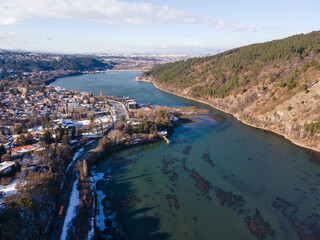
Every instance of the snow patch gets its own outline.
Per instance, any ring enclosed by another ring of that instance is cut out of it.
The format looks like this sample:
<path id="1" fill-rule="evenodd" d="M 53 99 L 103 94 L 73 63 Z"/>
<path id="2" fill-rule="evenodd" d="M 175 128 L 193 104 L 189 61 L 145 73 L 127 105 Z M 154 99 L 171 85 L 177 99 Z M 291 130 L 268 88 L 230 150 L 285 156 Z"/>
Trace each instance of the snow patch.
<path id="1" fill-rule="evenodd" d="M 99 138 L 102 137 L 98 134 L 88 133 L 83 133 L 83 136 L 86 136 L 88 138 Z"/>
<path id="2" fill-rule="evenodd" d="M 15 188 L 18 181 L 18 179 L 13 180 L 10 184 L 9 184 L 5 186 L 1 186 L 0 184 L 0 193 L 2 193 L 4 198 L 10 197 L 9 196 L 14 194 L 17 193 L 17 189 Z M 0 203 L 2 202 L 0 199 Z"/>
<path id="3" fill-rule="evenodd" d="M 96 224 L 99 230 L 102 231 L 106 228 L 104 220 L 105 218 L 103 208 L 102 201 L 105 197 L 105 195 L 102 191 L 98 190 L 100 191 L 96 191 L 97 197 L 97 209 L 98 213 L 96 217 Z M 93 176 L 92 178 L 93 182 L 92 187 L 95 191 L 96 189 L 96 183 L 104 178 L 105 173 L 94 173 L 93 171 Z"/>
<path id="4" fill-rule="evenodd" d="M 67 173 L 74 162 L 75 161 L 77 160 L 79 156 L 83 153 L 84 149 L 85 148 L 82 148 L 80 149 L 75 153 L 71 162 L 68 166 L 66 170 L 66 174 Z M 62 190 L 65 182 L 66 176 L 65 174 L 63 177 L 63 179 L 60 186 L 60 190 Z"/>
<path id="5" fill-rule="evenodd" d="M 89 120 L 82 120 L 77 123 L 74 124 L 80 126 L 85 126 L 89 125 L 91 121 Z"/>
<path id="6" fill-rule="evenodd" d="M 97 118 L 95 122 L 100 123 L 100 122 L 104 123 L 112 121 L 110 120 L 112 119 L 108 116 L 105 116 Z"/>
<path id="7" fill-rule="evenodd" d="M 103 205 L 102 204 L 102 200 L 106 197 L 104 193 L 103 192 L 99 190 L 100 191 L 96 191 L 97 197 L 98 213 L 96 217 L 96 221 L 97 227 L 98 227 L 100 231 L 104 231 L 106 227 L 105 224 L 105 218 L 103 209 L 104 209 Z"/>
<path id="8" fill-rule="evenodd" d="M 100 231 L 104 231 L 106 227 L 105 224 L 105 222 L 104 208 L 102 204 L 103 199 L 107 196 L 100 190 L 98 192 L 96 189 L 96 185 L 98 181 L 103 180 L 104 180 L 105 173 L 104 172 L 96 173 L 93 171 L 92 170 L 92 175 L 93 175 L 92 179 L 93 185 L 92 183 L 92 188 L 96 191 L 97 199 L 97 210 L 98 214 L 96 216 L 96 224 L 98 228 Z M 110 169 L 106 172 L 108 172 L 112 169 Z"/>
<path id="9" fill-rule="evenodd" d="M 94 179 L 96 183 L 98 181 L 104 179 L 104 177 L 105 173 L 96 173 L 96 175 L 94 175 Z"/>
<path id="10" fill-rule="evenodd" d="M 113 180 L 113 177 L 109 174 L 111 174 L 112 167 L 106 170 L 107 171 L 97 173 L 94 171 L 91 172 L 93 177 L 91 179 L 92 185 L 92 190 L 96 192 L 97 200 L 97 210 L 96 208 L 97 213 L 95 218 L 96 222 L 96 225 L 99 230 L 103 232 L 106 228 L 105 220 L 107 219 L 112 222 L 112 226 L 116 229 L 120 229 L 119 225 L 115 220 L 117 213 L 112 211 L 108 208 L 110 207 L 110 203 L 106 202 L 105 201 L 103 206 L 102 202 L 106 197 L 108 194 L 111 198 L 114 192 L 110 191 L 106 194 L 101 190 L 96 190 L 96 185 L 98 181 L 102 180 L 108 182 Z M 108 237 L 105 239 L 109 239 Z"/>
<path id="11" fill-rule="evenodd" d="M 43 130 L 42 126 L 36 126 L 36 127 L 28 129 L 28 132 L 42 133 L 43 131 Z"/>
<path id="12" fill-rule="evenodd" d="M 79 157 L 83 152 L 84 150 L 84 148 L 79 149 L 76 153 L 75 153 L 71 162 L 68 166 L 66 170 L 66 172 L 68 172 L 71 166 Z"/>
<path id="13" fill-rule="evenodd" d="M 80 200 L 79 196 L 80 196 L 79 190 L 77 188 L 78 184 L 78 180 L 76 180 L 73 185 L 73 186 L 69 202 L 69 204 L 64 222 L 62 232 L 60 239 L 61 240 L 66 240 L 67 238 L 68 229 L 72 223 L 72 220 L 75 218 Z"/>
<path id="14" fill-rule="evenodd" d="M 85 144 L 86 146 L 91 144 L 96 141 L 94 140 L 92 140 L 90 141 Z"/>
<path id="15" fill-rule="evenodd" d="M 90 223 L 91 228 L 88 234 L 88 238 L 86 239 L 91 240 L 94 236 L 94 225 L 93 227 L 94 223 L 94 217 L 92 217 Z"/>
<path id="16" fill-rule="evenodd" d="M 10 168 L 16 163 L 12 161 L 6 161 L 1 163 L 0 164 L 0 172 L 7 172 L 5 171 L 10 170 Z"/>

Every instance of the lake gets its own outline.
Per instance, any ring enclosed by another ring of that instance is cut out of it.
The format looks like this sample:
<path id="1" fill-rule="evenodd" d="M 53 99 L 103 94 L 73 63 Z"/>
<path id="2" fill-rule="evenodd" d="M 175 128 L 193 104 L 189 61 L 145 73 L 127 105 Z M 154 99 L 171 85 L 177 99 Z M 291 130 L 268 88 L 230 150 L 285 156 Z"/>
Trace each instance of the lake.
<path id="1" fill-rule="evenodd" d="M 274 134 L 246 126 L 230 115 L 196 102 L 171 95 L 154 88 L 151 83 L 138 82 L 134 79 L 140 72 L 108 72 L 104 74 L 72 76 L 58 79 L 52 84 L 65 88 L 91 92 L 97 96 L 101 89 L 105 95 L 129 96 L 144 104 L 175 106 L 197 106 L 208 109 L 210 113 L 198 116 L 199 121 L 178 127 L 170 138 L 170 145 L 160 142 L 150 144 L 121 151 L 100 161 L 94 171 L 97 181 L 98 204 L 101 204 L 97 226 L 101 229 L 114 220 L 115 212 L 118 220 L 131 239 L 157 239 L 161 240 L 214 239 L 307 239 L 308 235 L 320 240 L 320 167 L 315 163 L 319 161 L 319 155 L 294 145 Z M 222 121 L 215 118 L 216 114 L 223 115 Z"/>

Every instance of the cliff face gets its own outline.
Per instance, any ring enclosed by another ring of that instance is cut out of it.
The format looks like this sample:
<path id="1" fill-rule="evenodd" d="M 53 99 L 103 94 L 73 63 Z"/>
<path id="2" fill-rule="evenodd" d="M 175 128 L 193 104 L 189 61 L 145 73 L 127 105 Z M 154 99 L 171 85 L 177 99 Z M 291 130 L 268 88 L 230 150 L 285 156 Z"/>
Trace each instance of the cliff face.
<path id="1" fill-rule="evenodd" d="M 320 72 L 311 74 L 307 74 L 315 80 L 308 86 L 308 91 L 302 91 L 287 93 L 285 89 L 279 88 L 277 84 L 259 85 L 249 88 L 246 92 L 230 95 L 224 98 L 212 98 L 208 97 L 204 98 L 192 96 L 190 88 L 187 88 L 182 91 L 169 84 L 163 83 L 159 83 L 155 78 L 151 77 L 139 76 L 136 80 L 141 81 L 153 82 L 154 86 L 162 90 L 173 94 L 205 103 L 215 108 L 233 115 L 239 120 L 248 125 L 266 130 L 271 131 L 283 136 L 297 145 L 305 147 L 316 151 L 320 151 L 320 133 L 311 133 L 305 130 L 304 124 L 316 121 L 320 115 L 320 83 L 314 79 L 320 79 Z"/>

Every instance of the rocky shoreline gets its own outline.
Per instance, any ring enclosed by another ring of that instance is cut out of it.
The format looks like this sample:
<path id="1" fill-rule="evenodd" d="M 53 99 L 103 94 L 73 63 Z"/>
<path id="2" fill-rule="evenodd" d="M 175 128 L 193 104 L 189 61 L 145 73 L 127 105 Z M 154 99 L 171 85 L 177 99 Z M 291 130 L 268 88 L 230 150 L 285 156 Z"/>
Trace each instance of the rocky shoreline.
<path id="1" fill-rule="evenodd" d="M 144 78 L 140 75 L 140 76 L 136 77 L 136 80 L 142 82 L 148 82 L 153 84 L 153 86 L 162 91 L 184 98 L 191 100 L 208 105 L 213 108 L 218 110 L 232 115 L 238 120 L 243 123 L 249 126 L 274 133 L 284 138 L 290 142 L 296 145 L 316 152 L 320 152 L 320 140 L 319 143 L 312 141 L 312 144 L 317 146 L 312 146 L 304 141 L 302 141 L 286 133 L 286 129 L 280 129 L 280 127 L 276 125 L 265 126 L 259 125 L 260 119 L 253 119 L 252 117 L 246 116 L 240 112 L 236 112 L 226 108 L 225 106 L 228 104 L 228 100 L 222 99 L 217 99 L 216 102 L 211 102 L 208 100 L 195 98 L 189 95 L 188 92 L 182 91 L 177 91 L 177 89 L 168 86 L 164 86 L 160 84 L 153 78 Z M 316 84 L 313 86 L 320 87 L 320 82 Z M 220 102 L 220 106 L 218 105 Z M 266 123 L 260 123 L 265 124 Z"/>

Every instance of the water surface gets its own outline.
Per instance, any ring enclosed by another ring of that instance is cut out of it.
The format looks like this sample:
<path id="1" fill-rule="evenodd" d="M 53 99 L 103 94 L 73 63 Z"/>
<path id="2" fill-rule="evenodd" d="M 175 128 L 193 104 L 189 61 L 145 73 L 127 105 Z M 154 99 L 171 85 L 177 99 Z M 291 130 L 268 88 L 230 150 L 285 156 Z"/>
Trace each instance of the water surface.
<path id="1" fill-rule="evenodd" d="M 105 74 L 76 76 L 58 79 L 54 84 L 67 88 L 90 91 L 98 95 L 101 88 L 104 94 L 135 97 L 140 103 L 147 103 L 174 106 L 194 105 L 209 109 L 210 114 L 199 116 L 200 121 L 178 128 L 170 138 L 171 143 L 168 147 L 163 141 L 122 151 L 106 158 L 100 162 L 95 170 L 97 174 L 105 173 L 105 178 L 98 182 L 97 189 L 106 195 L 103 202 L 105 216 L 111 215 L 109 201 L 113 201 L 112 208 L 118 211 L 118 218 L 132 239 L 172 239 L 176 240 L 199 239 L 257 239 L 262 236 L 266 239 L 299 239 L 298 233 L 312 234 L 319 240 L 320 206 L 319 194 L 320 174 L 319 167 L 313 163 L 319 160 L 316 155 L 310 155 L 307 150 L 293 145 L 279 137 L 264 131 L 252 128 L 242 124 L 231 116 L 201 104 L 162 92 L 154 88 L 151 83 L 135 82 L 136 72 L 109 72 Z M 226 119 L 222 122 L 217 122 L 210 116 L 221 113 Z M 112 181 L 106 180 L 109 173 L 114 177 Z M 252 228 L 265 229 L 266 234 Z"/>

